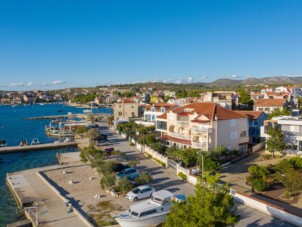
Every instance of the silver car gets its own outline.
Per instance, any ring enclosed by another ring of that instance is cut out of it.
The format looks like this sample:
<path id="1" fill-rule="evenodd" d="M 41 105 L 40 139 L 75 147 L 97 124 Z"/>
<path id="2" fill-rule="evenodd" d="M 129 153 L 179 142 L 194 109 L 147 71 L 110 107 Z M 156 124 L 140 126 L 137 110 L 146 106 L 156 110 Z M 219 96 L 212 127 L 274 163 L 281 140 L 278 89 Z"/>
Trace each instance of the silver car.
<path id="1" fill-rule="evenodd" d="M 148 185 L 144 185 L 135 188 L 126 195 L 126 199 L 127 198 L 131 201 L 137 201 L 141 199 L 148 198 L 150 198 L 151 197 L 153 192 L 155 192 L 155 190 L 152 186 Z"/>

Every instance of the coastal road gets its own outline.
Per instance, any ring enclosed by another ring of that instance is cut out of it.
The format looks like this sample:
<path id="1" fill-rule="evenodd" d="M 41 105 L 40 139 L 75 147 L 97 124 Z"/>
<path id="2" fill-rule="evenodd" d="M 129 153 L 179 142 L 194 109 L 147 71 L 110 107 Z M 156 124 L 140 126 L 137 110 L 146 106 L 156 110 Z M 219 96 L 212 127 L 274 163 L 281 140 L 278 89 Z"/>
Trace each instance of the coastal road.
<path id="1" fill-rule="evenodd" d="M 182 181 L 178 178 L 173 170 L 164 168 L 160 166 L 156 162 L 137 151 L 134 146 L 129 146 L 129 142 L 121 137 L 116 135 L 115 133 L 102 123 L 101 128 L 101 132 L 108 135 L 108 139 L 112 142 L 112 146 L 116 149 L 118 149 L 126 153 L 128 160 L 138 159 L 140 163 L 137 168 L 142 171 L 146 170 L 150 170 L 153 178 L 153 183 L 154 187 L 158 190 L 163 189 L 167 189 L 174 193 L 181 192 L 187 196 L 194 193 L 194 186 L 191 184 Z M 238 213 L 241 217 L 240 221 L 238 222 L 237 227 L 243 227 L 247 226 L 254 227 L 261 226 L 272 227 L 276 226 L 289 227 L 293 227 L 294 225 L 275 218 L 259 211 L 249 207 L 242 204 L 236 204 L 237 210 L 238 208 Z"/>

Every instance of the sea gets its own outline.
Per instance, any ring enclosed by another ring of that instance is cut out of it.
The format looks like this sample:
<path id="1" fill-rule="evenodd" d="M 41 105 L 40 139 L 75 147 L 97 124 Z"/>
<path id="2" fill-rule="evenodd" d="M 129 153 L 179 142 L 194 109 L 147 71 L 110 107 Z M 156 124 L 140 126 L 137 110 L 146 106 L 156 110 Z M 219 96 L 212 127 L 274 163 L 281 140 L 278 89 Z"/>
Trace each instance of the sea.
<path id="1" fill-rule="evenodd" d="M 57 138 L 49 137 L 45 132 L 45 125 L 49 125 L 51 119 L 43 120 L 26 120 L 26 118 L 30 118 L 43 116 L 64 115 L 70 113 L 83 113 L 84 108 L 78 108 L 61 104 L 37 104 L 33 105 L 19 105 L 15 106 L 5 105 L 0 105 L 0 139 L 6 139 L 8 146 L 15 146 L 19 145 L 21 140 L 26 140 L 30 143 L 34 138 L 38 138 L 41 143 L 48 143 L 57 140 Z M 56 153 L 74 152 L 79 150 L 76 148 L 63 148 L 65 149 L 36 151 L 8 154 L 0 154 L 0 226 L 5 226 L 10 223 L 24 219 L 22 212 L 18 207 L 14 198 L 5 182 L 5 177 L 8 172 L 13 172 L 50 165 L 57 164 Z M 112 109 L 104 108 L 93 108 L 92 113 L 101 113 L 112 114 Z"/>

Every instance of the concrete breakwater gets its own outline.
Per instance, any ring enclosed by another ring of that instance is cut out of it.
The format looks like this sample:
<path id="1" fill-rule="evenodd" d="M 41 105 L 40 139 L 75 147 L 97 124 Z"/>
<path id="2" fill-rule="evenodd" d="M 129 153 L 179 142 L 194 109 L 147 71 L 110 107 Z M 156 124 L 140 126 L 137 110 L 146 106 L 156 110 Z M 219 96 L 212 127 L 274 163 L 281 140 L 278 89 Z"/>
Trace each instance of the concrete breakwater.
<path id="1" fill-rule="evenodd" d="M 87 117 L 87 114 L 73 114 L 69 115 L 58 115 L 46 116 L 42 116 L 27 118 L 24 119 L 27 120 L 37 120 L 54 119 L 62 119 L 71 117 L 74 118 L 80 118 L 82 119 Z M 112 114 L 103 113 L 99 113 L 97 114 L 93 114 L 96 116 L 103 116 L 110 115 Z"/>
<path id="2" fill-rule="evenodd" d="M 35 151 L 49 149 L 59 149 L 67 147 L 72 147 L 77 146 L 77 142 L 63 142 L 59 143 L 51 143 L 34 145 L 26 146 L 15 146 L 1 147 L 0 150 L 0 154 L 11 153 L 20 152 L 31 151 Z"/>

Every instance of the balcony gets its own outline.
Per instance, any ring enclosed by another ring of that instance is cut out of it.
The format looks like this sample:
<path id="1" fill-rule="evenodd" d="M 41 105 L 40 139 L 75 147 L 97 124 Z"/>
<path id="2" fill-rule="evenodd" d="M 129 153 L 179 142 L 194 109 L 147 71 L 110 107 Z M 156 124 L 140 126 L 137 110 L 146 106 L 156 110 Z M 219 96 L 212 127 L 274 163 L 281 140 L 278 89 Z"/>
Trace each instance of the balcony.
<path id="1" fill-rule="evenodd" d="M 168 135 L 172 137 L 182 139 L 186 139 L 191 140 L 191 135 L 181 134 L 172 132 L 168 132 Z"/>
<path id="2" fill-rule="evenodd" d="M 189 125 L 189 121 L 177 121 L 177 125 L 182 126 L 188 126 Z"/>
<path id="3" fill-rule="evenodd" d="M 195 148 L 204 150 L 208 150 L 207 145 L 208 144 L 204 142 L 202 143 L 193 142 L 192 144 L 192 148 Z"/>
<path id="4" fill-rule="evenodd" d="M 192 132 L 196 134 L 202 134 L 203 133 L 208 134 L 212 133 L 212 128 L 204 128 L 206 127 L 200 128 L 196 127 L 192 127 Z"/>

